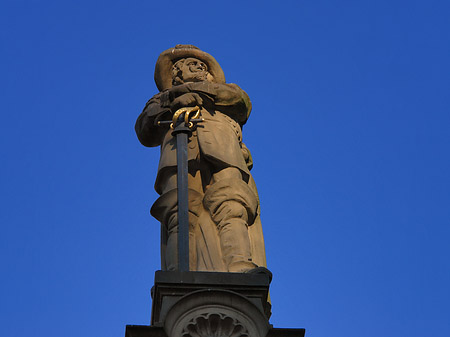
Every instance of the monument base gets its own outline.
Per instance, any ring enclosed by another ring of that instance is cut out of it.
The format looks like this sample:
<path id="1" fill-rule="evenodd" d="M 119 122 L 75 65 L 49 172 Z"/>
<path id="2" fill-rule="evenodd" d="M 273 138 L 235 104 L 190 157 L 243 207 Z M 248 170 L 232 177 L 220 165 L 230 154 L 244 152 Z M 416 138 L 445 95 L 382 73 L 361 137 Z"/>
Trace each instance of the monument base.
<path id="1" fill-rule="evenodd" d="M 162 327 L 158 327 L 138 325 L 127 325 L 125 337 L 167 337 L 167 335 Z M 266 336 L 267 337 L 305 337 L 305 329 L 292 329 L 274 328 L 270 328 Z M 219 335 L 222 336 L 230 336 L 228 335 Z M 251 335 L 247 337 L 252 337 Z"/>
<path id="2" fill-rule="evenodd" d="M 269 275 L 263 274 L 204 272 L 169 272 L 157 271 L 155 277 L 155 285 L 151 292 L 153 300 L 151 326 L 140 326 L 130 325 L 126 327 L 126 337 L 230 337 L 304 337 L 305 329 L 276 329 L 269 324 L 270 310 L 270 305 L 267 301 L 270 281 Z"/>

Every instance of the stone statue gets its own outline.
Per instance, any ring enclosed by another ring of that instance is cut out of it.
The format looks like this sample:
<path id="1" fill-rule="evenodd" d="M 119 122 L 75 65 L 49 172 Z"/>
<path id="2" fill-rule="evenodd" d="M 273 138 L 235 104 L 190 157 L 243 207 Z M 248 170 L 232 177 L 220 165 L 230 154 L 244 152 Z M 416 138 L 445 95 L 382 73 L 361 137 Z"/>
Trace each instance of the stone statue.
<path id="1" fill-rule="evenodd" d="M 226 83 L 224 74 L 218 62 L 210 55 L 191 45 L 178 45 L 161 53 L 157 61 L 155 71 L 155 81 L 160 92 L 149 100 L 137 120 L 135 128 L 138 138 L 143 145 L 150 147 L 161 146 L 161 155 L 154 189 L 161 195 L 151 207 L 151 214 L 162 223 L 161 248 L 162 270 L 176 270 L 178 261 L 177 251 L 178 229 L 177 200 L 177 168 L 176 143 L 168 124 L 157 125 L 161 121 L 171 120 L 174 112 L 179 108 L 196 106 L 200 107 L 202 122 L 196 125 L 188 141 L 188 159 L 189 263 L 193 271 L 251 272 L 266 265 L 264 243 L 259 214 L 259 201 L 255 184 L 250 173 L 252 166 L 252 158 L 249 151 L 242 141 L 242 127 L 248 119 L 251 109 L 251 103 L 247 94 L 235 84 Z"/>

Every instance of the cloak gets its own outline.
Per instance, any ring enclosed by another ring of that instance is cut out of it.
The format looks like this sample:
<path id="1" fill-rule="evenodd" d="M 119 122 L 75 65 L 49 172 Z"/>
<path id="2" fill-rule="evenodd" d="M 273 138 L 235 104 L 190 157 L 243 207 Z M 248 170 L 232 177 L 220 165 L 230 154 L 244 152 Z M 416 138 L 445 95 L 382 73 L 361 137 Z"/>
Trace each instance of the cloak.
<path id="1" fill-rule="evenodd" d="M 197 257 L 197 264 L 189 266 L 192 271 L 206 271 L 227 272 L 226 266 L 223 260 L 220 246 L 218 230 L 210 215 L 208 210 L 203 207 L 195 231 L 195 237 Z M 253 262 L 259 266 L 267 267 L 263 234 L 260 217 L 259 197 L 258 200 L 258 210 L 254 222 L 248 228 L 248 232 L 250 240 L 252 257 Z M 167 270 L 165 260 L 167 245 L 167 231 L 165 226 L 161 223 L 161 270 Z M 258 196 L 255 183 L 251 175 L 248 184 L 257 197 Z"/>

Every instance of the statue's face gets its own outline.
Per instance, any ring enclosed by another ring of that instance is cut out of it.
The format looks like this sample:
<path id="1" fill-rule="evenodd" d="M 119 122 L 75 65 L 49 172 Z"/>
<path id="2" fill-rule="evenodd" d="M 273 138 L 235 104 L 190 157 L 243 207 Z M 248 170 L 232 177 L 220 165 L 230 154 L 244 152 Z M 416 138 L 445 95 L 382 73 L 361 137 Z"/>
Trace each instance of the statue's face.
<path id="1" fill-rule="evenodd" d="M 189 82 L 212 81 L 212 77 L 209 73 L 206 64 L 200 60 L 195 58 L 187 58 L 179 61 L 173 66 L 175 70 L 174 75 L 179 77 L 184 83 Z"/>

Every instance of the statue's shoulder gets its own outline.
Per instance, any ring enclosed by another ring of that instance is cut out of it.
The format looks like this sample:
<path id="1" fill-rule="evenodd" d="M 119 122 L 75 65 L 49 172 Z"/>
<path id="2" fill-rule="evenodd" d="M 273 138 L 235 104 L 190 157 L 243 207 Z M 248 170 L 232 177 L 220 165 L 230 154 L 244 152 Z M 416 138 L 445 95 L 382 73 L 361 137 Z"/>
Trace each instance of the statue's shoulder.
<path id="1" fill-rule="evenodd" d="M 153 96 L 148 100 L 147 104 L 148 104 L 152 102 L 160 102 L 161 100 L 161 96 L 163 93 L 164 92 L 159 92 Z"/>

